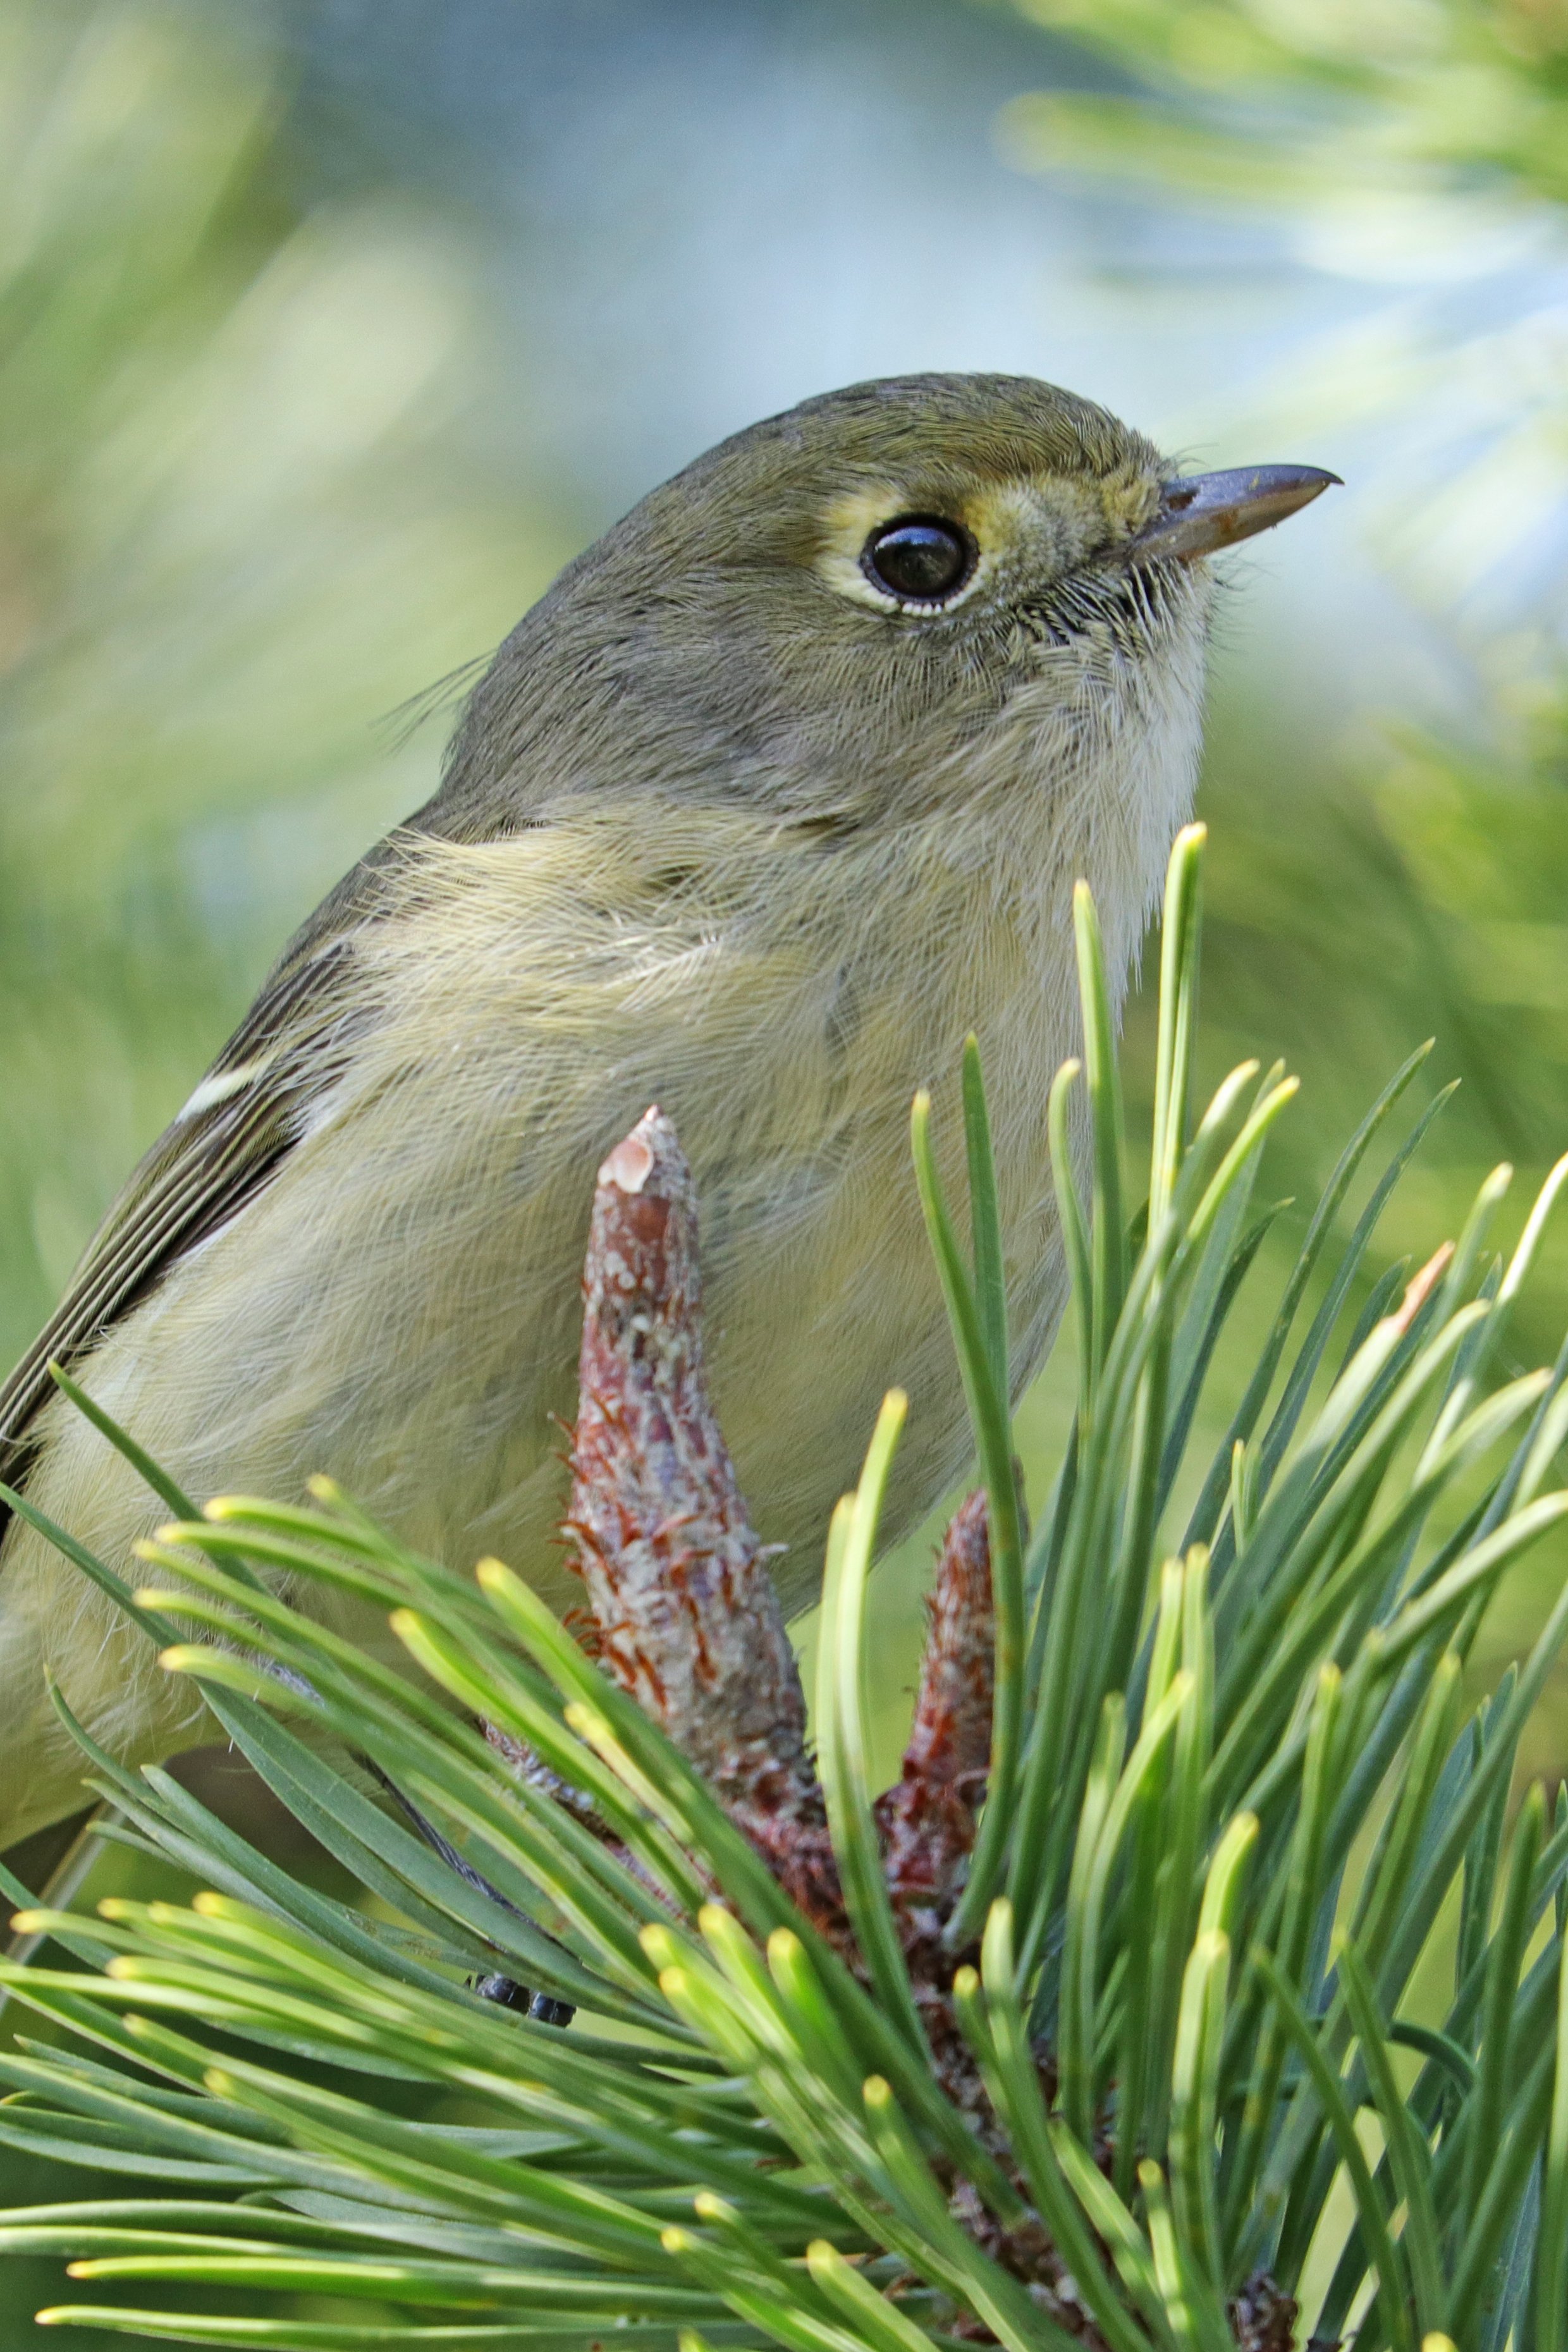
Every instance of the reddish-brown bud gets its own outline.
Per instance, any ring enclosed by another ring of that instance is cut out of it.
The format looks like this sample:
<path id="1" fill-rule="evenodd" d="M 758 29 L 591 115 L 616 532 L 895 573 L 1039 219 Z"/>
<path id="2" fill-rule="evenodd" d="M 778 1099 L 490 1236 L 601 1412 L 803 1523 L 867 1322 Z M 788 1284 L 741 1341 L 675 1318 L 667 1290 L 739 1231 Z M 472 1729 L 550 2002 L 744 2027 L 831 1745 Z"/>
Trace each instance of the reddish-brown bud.
<path id="1" fill-rule="evenodd" d="M 820 1794 L 806 1750 L 805 1696 L 768 1566 L 769 1552 L 752 1528 L 709 1394 L 702 1346 L 696 1203 L 690 1171 L 668 1119 L 655 1107 L 607 1157 L 599 1173 L 586 1262 L 579 1399 L 569 1520 L 600 1636 L 602 1665 L 682 1749 L 801 1898 L 808 1898 L 825 1864 L 835 1888 Z"/>
<path id="2" fill-rule="evenodd" d="M 947 1529 L 938 1563 L 912 1727 L 899 1782 L 878 1801 L 877 1814 L 885 1837 L 887 1881 L 897 1907 L 927 1908 L 944 1918 L 959 1890 L 973 1836 L 988 1769 L 993 1707 L 994 1625 L 985 1494 L 977 1489 L 960 1507 Z"/>

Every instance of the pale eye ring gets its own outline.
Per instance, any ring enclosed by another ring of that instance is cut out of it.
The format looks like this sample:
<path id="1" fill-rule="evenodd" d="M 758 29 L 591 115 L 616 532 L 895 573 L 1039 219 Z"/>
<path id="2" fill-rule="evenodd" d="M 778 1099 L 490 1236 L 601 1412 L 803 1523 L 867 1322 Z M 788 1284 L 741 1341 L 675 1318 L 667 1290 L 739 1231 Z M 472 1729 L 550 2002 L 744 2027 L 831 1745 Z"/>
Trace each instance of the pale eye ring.
<path id="1" fill-rule="evenodd" d="M 879 526 L 868 538 L 860 556 L 862 569 L 874 584 L 904 604 L 937 606 L 950 599 L 972 576 L 979 554 L 973 540 L 965 528 L 949 520 L 931 515 L 908 514 Z"/>

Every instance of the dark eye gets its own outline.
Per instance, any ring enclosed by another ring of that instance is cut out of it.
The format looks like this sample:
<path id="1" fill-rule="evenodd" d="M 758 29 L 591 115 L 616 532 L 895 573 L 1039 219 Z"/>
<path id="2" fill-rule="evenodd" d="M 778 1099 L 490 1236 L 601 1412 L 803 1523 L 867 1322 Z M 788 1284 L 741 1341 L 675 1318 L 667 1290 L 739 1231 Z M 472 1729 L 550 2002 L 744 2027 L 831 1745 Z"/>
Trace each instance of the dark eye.
<path id="1" fill-rule="evenodd" d="M 876 583 L 902 600 L 934 604 L 948 596 L 969 578 L 977 556 L 973 540 L 959 525 L 936 518 L 908 515 L 881 527 L 869 537 L 860 556 L 863 569 Z"/>

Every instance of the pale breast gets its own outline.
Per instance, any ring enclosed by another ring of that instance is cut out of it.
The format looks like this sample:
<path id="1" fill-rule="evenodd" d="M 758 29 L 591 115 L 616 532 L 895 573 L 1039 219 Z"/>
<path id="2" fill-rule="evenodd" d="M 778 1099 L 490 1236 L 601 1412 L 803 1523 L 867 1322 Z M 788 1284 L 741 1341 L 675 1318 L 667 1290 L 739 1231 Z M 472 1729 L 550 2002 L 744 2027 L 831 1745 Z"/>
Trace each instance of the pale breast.
<path id="1" fill-rule="evenodd" d="M 961 1205 L 965 1177 L 957 1076 L 965 1034 L 980 1034 L 995 1139 L 1017 1381 L 1038 1361 L 1061 1303 L 1045 1120 L 1050 1075 L 1077 1041 L 1069 896 L 1078 872 L 1095 882 L 1118 988 L 1191 782 L 1195 724 L 1082 730 L 1063 784 L 1058 708 L 1031 716 L 1025 699 L 960 804 L 937 821 L 823 852 L 752 820 L 700 817 L 704 866 L 672 826 L 656 843 L 595 825 L 479 846 L 438 844 L 409 863 L 406 902 L 366 950 L 362 982 L 378 1007 L 351 1068 L 264 1191 L 172 1270 L 87 1360 L 86 1384 L 196 1496 L 239 1489 L 293 1497 L 324 1468 L 413 1542 L 460 1564 L 498 1550 L 560 1603 L 573 1592 L 555 1533 L 563 1486 L 559 1421 L 573 1412 L 581 1265 L 595 1167 L 653 1099 L 672 1116 L 698 1179 L 714 1396 L 760 1533 L 788 1547 L 778 1573 L 792 1607 L 815 1592 L 831 1505 L 855 1477 L 883 1389 L 906 1387 L 912 1411 L 889 1501 L 889 1536 L 925 1511 L 968 1451 L 959 1381 L 908 1159 L 910 1097 L 929 1086 L 946 1188 Z M 20 1756 L 39 1759 L 30 1818 L 51 1818 L 49 1774 L 76 1769 L 37 1706 L 47 1657 L 91 1726 L 124 1754 L 156 1755 L 192 1735 L 185 1697 L 99 1598 L 23 1527 L 6 1540 L 0 1675 Z M 32 1496 L 119 1569 L 163 1512 L 60 1400 L 41 1415 Z M 700 896 L 668 880 L 700 871 Z"/>

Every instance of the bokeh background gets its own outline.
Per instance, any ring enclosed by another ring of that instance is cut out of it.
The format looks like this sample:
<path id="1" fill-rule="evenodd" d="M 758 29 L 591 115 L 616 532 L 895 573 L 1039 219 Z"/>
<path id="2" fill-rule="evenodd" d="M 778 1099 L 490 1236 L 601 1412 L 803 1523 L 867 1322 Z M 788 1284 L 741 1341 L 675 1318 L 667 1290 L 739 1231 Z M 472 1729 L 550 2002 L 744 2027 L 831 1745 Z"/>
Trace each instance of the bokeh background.
<path id="1" fill-rule="evenodd" d="M 1211 1076 L 1245 1053 L 1286 1056 L 1306 1088 L 1273 1157 L 1276 1188 L 1306 1206 L 1357 1113 L 1414 1042 L 1436 1034 L 1426 1087 L 1465 1082 L 1378 1237 L 1378 1262 L 1430 1252 L 1500 1157 L 1518 1163 L 1513 1215 L 1568 1137 L 1568 17 L 1563 0 L 0 0 L 0 1355 L 30 1339 L 120 1179 L 187 1093 L 287 934 L 356 853 L 430 791 L 460 682 L 567 557 L 649 486 L 725 432 L 834 383 L 931 366 L 1033 372 L 1107 402 L 1194 464 L 1295 457 L 1335 467 L 1348 488 L 1227 562 L 1201 809 L 1212 824 L 1204 1054 Z M 1539 1360 L 1568 1324 L 1568 1244 L 1552 1245 L 1517 1348 Z M 1483 1672 L 1525 1635 L 1564 1562 L 1542 1558 L 1493 1612 Z M 889 1656 L 913 1659 L 919 1547 L 882 1579 Z M 1045 1463 L 1065 1407 L 1058 1371 L 1024 1416 L 1032 1469 Z M 1542 1715 L 1534 1762 L 1568 1765 L 1568 1690 Z M 0 2306 L 7 2344 L 53 2281 L 20 2275 Z M 1134 1070 L 1147 1066 L 1147 1002 L 1131 1014 Z"/>

